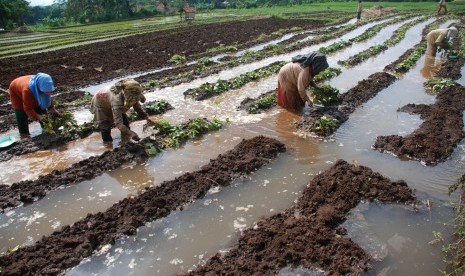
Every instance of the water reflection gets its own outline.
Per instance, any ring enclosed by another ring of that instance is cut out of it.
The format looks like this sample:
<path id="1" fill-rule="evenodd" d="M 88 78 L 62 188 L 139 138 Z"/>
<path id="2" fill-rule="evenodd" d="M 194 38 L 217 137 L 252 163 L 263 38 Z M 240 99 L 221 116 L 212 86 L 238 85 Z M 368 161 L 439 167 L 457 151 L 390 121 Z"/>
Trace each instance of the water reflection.
<path id="1" fill-rule="evenodd" d="M 438 69 L 440 64 L 436 62 L 435 56 L 429 55 L 425 55 L 425 60 L 423 68 L 420 71 L 421 75 L 426 79 L 430 79 L 433 78 Z"/>

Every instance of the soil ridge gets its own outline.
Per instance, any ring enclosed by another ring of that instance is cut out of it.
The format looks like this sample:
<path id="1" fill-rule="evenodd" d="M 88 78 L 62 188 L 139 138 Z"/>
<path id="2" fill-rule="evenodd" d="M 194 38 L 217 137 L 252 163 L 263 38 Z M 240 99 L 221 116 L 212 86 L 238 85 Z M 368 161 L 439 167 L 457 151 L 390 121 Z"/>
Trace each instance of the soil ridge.
<path id="1" fill-rule="evenodd" d="M 278 154 L 285 151 L 285 145 L 275 139 L 262 136 L 258 136 L 247 140 L 243 140 L 231 150 L 219 156 L 197 171 L 185 174 L 170 181 L 166 181 L 158 186 L 149 188 L 143 193 L 137 196 L 125 198 L 105 211 L 94 214 L 89 214 L 83 219 L 76 222 L 71 226 L 64 226 L 61 230 L 43 238 L 31 246 L 20 248 L 16 251 L 0 257 L 0 267 L 2 267 L 2 274 L 9 275 L 60 275 L 63 271 L 76 265 L 83 259 L 92 255 L 94 251 L 106 244 L 114 244 L 115 240 L 125 235 L 135 235 L 138 228 L 148 222 L 167 216 L 174 210 L 183 209 L 184 205 L 201 198 L 214 186 L 229 186 L 233 180 L 246 176 L 276 158 Z"/>
<path id="2" fill-rule="evenodd" d="M 359 246 L 350 239 L 344 236 L 347 232 L 340 224 L 345 221 L 348 212 L 364 199 L 372 202 L 414 204 L 418 203 L 412 191 L 403 180 L 392 181 L 367 167 L 352 165 L 343 160 L 338 160 L 332 167 L 315 177 L 307 186 L 294 206 L 270 217 L 259 220 L 254 227 L 245 230 L 238 242 L 223 256 L 219 253 L 210 258 L 207 263 L 186 274 L 189 275 L 268 275 L 275 274 L 285 267 L 295 267 L 302 266 L 309 269 L 316 268 L 324 270 L 326 275 L 359 275 L 367 271 L 370 267 L 370 256 Z"/>

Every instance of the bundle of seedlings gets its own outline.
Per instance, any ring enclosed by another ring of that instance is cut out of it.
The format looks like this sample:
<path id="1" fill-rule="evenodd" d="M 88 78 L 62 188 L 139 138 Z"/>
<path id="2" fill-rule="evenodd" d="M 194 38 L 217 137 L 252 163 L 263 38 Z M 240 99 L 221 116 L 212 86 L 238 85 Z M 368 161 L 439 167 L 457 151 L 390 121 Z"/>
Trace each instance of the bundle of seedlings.
<path id="1" fill-rule="evenodd" d="M 329 85 L 324 85 L 317 87 L 313 87 L 311 92 L 313 99 L 313 103 L 324 107 L 318 107 L 307 110 L 304 112 L 305 121 L 299 121 L 297 126 L 301 129 L 319 136 L 327 136 L 333 133 L 339 126 L 343 122 L 347 120 L 347 118 L 343 113 L 338 110 L 336 105 L 341 102 L 339 90 L 336 88 Z"/>
<path id="2" fill-rule="evenodd" d="M 340 99 L 339 98 L 340 94 L 338 89 L 329 85 L 326 84 L 324 85 L 312 87 L 312 89 L 311 93 L 313 97 L 313 103 L 325 106 L 335 105 L 339 103 Z"/>
<path id="3" fill-rule="evenodd" d="M 427 80 L 424 84 L 424 86 L 429 94 L 436 95 L 442 90 L 446 88 L 458 85 L 458 84 L 451 79 L 447 78 L 434 78 Z"/>

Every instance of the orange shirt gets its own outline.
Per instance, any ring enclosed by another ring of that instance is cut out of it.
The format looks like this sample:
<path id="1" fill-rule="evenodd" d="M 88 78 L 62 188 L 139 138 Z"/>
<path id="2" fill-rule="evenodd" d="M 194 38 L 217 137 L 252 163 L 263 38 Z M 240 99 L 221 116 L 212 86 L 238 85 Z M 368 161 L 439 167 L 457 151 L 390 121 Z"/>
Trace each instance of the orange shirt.
<path id="1" fill-rule="evenodd" d="M 18 110 L 22 110 L 26 113 L 28 117 L 35 121 L 39 120 L 37 115 L 38 115 L 35 109 L 39 107 L 38 103 L 29 87 L 29 83 L 32 78 L 32 75 L 28 75 L 26 76 L 18 77 L 11 82 L 9 88 L 9 92 L 10 98 L 13 108 Z"/>

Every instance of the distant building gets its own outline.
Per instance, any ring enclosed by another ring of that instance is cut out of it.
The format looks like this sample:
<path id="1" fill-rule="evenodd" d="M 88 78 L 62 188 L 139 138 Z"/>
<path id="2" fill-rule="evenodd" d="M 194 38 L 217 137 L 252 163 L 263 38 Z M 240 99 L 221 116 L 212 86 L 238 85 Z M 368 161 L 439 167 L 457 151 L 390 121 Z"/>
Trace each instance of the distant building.
<path id="1" fill-rule="evenodd" d="M 195 14 L 196 12 L 195 8 L 191 7 L 183 7 L 180 12 L 181 12 L 181 21 L 190 21 L 194 19 L 195 18 Z"/>

